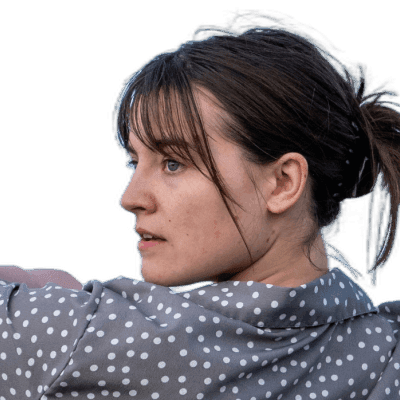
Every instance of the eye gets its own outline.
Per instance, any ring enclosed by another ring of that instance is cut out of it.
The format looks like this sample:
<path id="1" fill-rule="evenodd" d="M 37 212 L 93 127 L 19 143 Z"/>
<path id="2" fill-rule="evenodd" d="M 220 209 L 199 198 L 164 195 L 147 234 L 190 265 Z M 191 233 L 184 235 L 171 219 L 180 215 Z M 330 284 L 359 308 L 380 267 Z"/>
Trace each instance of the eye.
<path id="1" fill-rule="evenodd" d="M 137 162 L 132 160 L 133 161 L 131 161 L 126 164 L 128 168 L 132 168 L 134 165 L 136 170 L 136 166 Z"/>
<path id="2" fill-rule="evenodd" d="M 168 160 L 164 160 L 164 164 L 168 164 L 170 162 L 173 164 L 180 166 L 184 166 L 182 164 L 176 161 L 171 159 L 166 159 Z M 178 168 L 170 172 L 177 172 L 175 171 L 179 170 L 179 166 Z"/>
<path id="3" fill-rule="evenodd" d="M 164 161 L 163 159 L 163 164 L 166 164 L 170 162 L 179 166 L 179 168 L 166 173 L 172 174 L 177 172 L 178 170 L 183 168 L 184 166 L 183 164 L 172 159 L 165 159 Z M 138 162 L 134 160 L 132 160 L 127 163 L 127 166 L 130 168 L 134 167 L 135 171 L 136 171 L 137 164 Z"/>

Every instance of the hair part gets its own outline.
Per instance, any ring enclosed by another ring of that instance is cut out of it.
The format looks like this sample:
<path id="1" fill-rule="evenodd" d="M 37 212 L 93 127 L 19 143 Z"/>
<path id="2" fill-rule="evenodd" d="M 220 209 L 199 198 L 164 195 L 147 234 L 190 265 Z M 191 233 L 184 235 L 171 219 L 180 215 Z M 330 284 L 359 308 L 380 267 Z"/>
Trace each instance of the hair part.
<path id="1" fill-rule="evenodd" d="M 301 153 L 308 162 L 310 192 L 309 215 L 314 226 L 301 245 L 312 265 L 319 270 L 310 258 L 311 248 L 323 229 L 333 223 L 340 213 L 341 200 L 352 197 L 357 198 L 373 192 L 379 173 L 383 173 L 382 189 L 388 189 L 391 201 L 390 215 L 385 240 L 372 271 L 385 263 L 391 252 L 397 228 L 397 210 L 400 203 L 400 114 L 379 100 L 382 95 L 397 95 L 386 91 L 364 96 L 365 80 L 362 66 L 358 91 L 354 78 L 338 60 L 308 39 L 282 28 L 256 27 L 241 33 L 216 28 L 212 30 L 227 34 L 210 37 L 201 41 L 188 41 L 172 52 L 157 55 L 127 81 L 118 101 L 117 131 L 120 144 L 129 150 L 129 135 L 132 131 L 146 147 L 165 156 L 170 154 L 157 146 L 157 138 L 152 128 L 152 123 L 163 139 L 182 140 L 184 132 L 188 133 L 190 142 L 211 176 L 205 175 L 192 156 L 191 149 L 185 145 L 170 148 L 184 160 L 188 160 L 207 178 L 214 182 L 245 244 L 252 262 L 250 251 L 226 198 L 243 209 L 230 194 L 215 164 L 195 98 L 195 93 L 204 88 L 215 97 L 220 114 L 219 129 L 223 137 L 240 147 L 245 160 L 256 165 L 270 165 L 288 152 Z M 339 63 L 344 71 L 344 77 L 330 64 L 329 57 Z M 218 282 L 230 279 L 235 273 L 218 276 Z M 139 115 L 145 135 L 141 134 L 137 123 Z M 338 184 L 342 184 L 339 197 L 334 197 Z M 368 156 L 361 178 L 358 173 Z M 360 138 L 356 148 L 353 147 L 357 133 Z M 348 149 L 354 148 L 354 153 L 349 156 Z M 356 191 L 353 196 L 354 187 L 359 179 Z M 211 29 L 198 29 L 196 33 Z"/>

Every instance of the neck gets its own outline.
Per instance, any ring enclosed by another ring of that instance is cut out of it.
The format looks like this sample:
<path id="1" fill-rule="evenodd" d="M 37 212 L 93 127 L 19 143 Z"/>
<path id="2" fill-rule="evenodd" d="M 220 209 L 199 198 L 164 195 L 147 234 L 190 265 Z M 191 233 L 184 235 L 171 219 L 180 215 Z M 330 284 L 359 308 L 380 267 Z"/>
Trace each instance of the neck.
<path id="1" fill-rule="evenodd" d="M 290 254 L 287 249 L 282 243 L 253 264 L 252 266 L 230 278 L 229 280 L 246 281 L 252 281 L 284 287 L 296 287 L 310 282 L 324 275 L 329 272 L 327 255 L 321 235 L 319 235 L 310 252 L 310 258 L 314 265 L 310 261 L 302 251 Z"/>

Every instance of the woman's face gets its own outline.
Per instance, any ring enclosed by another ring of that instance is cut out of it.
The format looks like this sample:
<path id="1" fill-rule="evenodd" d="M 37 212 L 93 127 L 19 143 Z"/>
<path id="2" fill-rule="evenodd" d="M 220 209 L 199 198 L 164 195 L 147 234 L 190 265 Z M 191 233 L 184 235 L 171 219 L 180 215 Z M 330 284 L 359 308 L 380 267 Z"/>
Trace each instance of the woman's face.
<path id="1" fill-rule="evenodd" d="M 239 148 L 218 135 L 215 123 L 216 117 L 214 106 L 204 97 L 199 95 L 198 100 L 213 157 L 224 181 L 236 201 L 243 207 L 244 211 L 228 201 L 237 220 L 252 254 L 254 264 L 252 265 L 245 245 L 214 183 L 203 176 L 194 166 L 176 164 L 182 161 L 176 157 L 170 157 L 174 161 L 164 162 L 164 156 L 150 151 L 131 133 L 129 142 L 138 154 L 131 157 L 138 163 L 121 201 L 122 207 L 136 215 L 136 229 L 141 228 L 158 234 L 166 239 L 162 244 L 142 251 L 142 275 L 145 281 L 164 286 L 181 286 L 203 281 L 214 281 L 220 274 L 235 274 L 233 280 L 252 280 L 260 282 L 269 277 L 275 276 L 282 287 L 286 277 L 292 276 L 288 270 L 282 276 L 282 269 L 292 267 L 294 261 L 299 261 L 299 255 L 287 227 L 292 214 L 283 211 L 295 204 L 303 190 L 307 174 L 303 174 L 308 162 L 298 153 L 285 154 L 287 160 L 291 154 L 295 158 L 284 167 L 279 162 L 278 169 L 297 179 L 285 201 L 280 201 L 279 196 L 284 196 L 279 182 L 286 181 L 290 186 L 290 179 L 277 180 L 275 168 L 254 168 L 242 160 Z M 261 194 L 257 193 L 246 172 L 246 168 L 251 167 Z M 194 156 L 198 166 L 209 176 L 208 172 L 198 157 Z M 265 202 L 271 197 L 271 209 L 279 212 L 272 214 Z"/>

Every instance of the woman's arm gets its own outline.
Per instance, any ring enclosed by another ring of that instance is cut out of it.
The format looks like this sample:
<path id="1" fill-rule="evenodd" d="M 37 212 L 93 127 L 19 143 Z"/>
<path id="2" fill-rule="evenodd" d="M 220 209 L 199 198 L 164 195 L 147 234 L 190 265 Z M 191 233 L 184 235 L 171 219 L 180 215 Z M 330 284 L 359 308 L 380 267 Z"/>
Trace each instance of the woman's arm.
<path id="1" fill-rule="evenodd" d="M 82 290 L 82 284 L 77 280 L 73 276 L 66 272 L 61 270 L 43 269 L 34 269 L 32 270 L 26 270 L 30 275 L 35 278 L 39 285 L 36 287 L 41 287 L 45 286 L 48 282 L 52 282 L 57 284 L 65 288 L 75 289 L 78 290 Z"/>
<path id="2" fill-rule="evenodd" d="M 48 269 L 43 269 L 23 270 L 22 268 L 15 266 L 0 266 L 0 280 L 3 279 L 10 282 L 14 282 L 25 283 L 30 288 L 40 288 L 45 286 L 49 282 L 55 283 L 65 288 L 80 290 L 82 290 L 82 284 L 71 275 L 64 271 Z"/>

